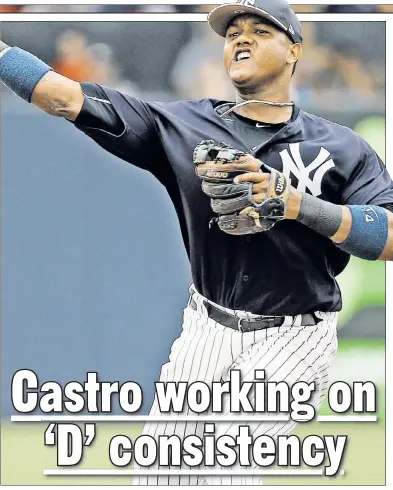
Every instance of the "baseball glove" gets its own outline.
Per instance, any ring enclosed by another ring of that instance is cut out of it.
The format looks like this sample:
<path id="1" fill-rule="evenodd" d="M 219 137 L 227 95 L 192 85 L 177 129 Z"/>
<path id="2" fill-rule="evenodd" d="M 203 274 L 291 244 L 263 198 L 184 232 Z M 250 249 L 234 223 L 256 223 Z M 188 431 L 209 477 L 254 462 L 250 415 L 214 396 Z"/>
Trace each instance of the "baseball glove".
<path id="1" fill-rule="evenodd" d="M 196 146 L 193 156 L 196 174 L 202 179 L 202 191 L 211 198 L 211 207 L 218 216 L 210 222 L 216 222 L 221 230 L 229 234 L 236 235 L 252 234 L 269 230 L 279 221 L 284 220 L 291 185 L 291 181 L 281 173 L 261 162 L 259 171 L 270 175 L 263 202 L 254 202 L 253 197 L 253 182 L 234 183 L 234 178 L 249 171 L 234 169 L 228 169 L 228 164 L 234 163 L 247 158 L 247 154 L 224 143 L 217 143 L 211 140 L 204 140 Z"/>

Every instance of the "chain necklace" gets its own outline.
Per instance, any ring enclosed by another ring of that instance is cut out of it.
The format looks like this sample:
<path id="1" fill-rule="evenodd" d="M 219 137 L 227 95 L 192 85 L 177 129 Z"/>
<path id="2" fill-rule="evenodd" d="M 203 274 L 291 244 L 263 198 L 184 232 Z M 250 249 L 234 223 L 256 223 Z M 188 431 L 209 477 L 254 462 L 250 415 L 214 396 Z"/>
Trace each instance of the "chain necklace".
<path id="1" fill-rule="evenodd" d="M 230 113 L 237 108 L 251 103 L 258 103 L 272 106 L 283 107 L 292 106 L 295 104 L 292 102 L 274 102 L 258 100 L 247 100 L 249 101 L 244 101 L 240 103 L 238 103 L 233 106 L 220 115 L 221 118 Z"/>

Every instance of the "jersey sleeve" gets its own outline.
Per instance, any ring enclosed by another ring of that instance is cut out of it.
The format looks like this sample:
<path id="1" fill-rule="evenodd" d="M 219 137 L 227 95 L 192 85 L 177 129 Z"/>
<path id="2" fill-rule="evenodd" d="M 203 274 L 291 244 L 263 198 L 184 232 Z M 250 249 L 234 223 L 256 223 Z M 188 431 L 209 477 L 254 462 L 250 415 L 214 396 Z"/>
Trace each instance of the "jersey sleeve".
<path id="1" fill-rule="evenodd" d="M 130 163 L 149 171 L 154 163 L 155 156 L 161 146 L 155 127 L 154 117 L 148 104 L 137 98 L 122 94 L 115 90 L 93 83 L 81 83 L 82 90 L 84 95 L 84 101 L 81 111 L 73 124 L 107 151 Z"/>
<path id="2" fill-rule="evenodd" d="M 393 182 L 384 164 L 373 149 L 363 140 L 362 142 L 364 151 L 363 157 L 352 172 L 343 190 L 342 199 L 342 204 L 357 205 L 365 204 L 382 205 L 393 203 Z"/>

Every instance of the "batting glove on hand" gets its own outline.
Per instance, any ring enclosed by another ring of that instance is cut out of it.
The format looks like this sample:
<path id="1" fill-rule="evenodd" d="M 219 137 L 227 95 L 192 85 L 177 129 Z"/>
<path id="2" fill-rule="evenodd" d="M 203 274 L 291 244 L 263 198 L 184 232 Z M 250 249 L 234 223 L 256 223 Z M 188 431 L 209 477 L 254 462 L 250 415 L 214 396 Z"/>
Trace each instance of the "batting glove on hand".
<path id="1" fill-rule="evenodd" d="M 224 143 L 217 143 L 211 140 L 205 140 L 196 146 L 193 156 L 196 173 L 202 180 L 202 189 L 211 199 L 211 207 L 218 216 L 215 220 L 221 230 L 229 234 L 236 235 L 252 234 L 269 230 L 278 222 L 285 218 L 291 187 L 291 181 L 281 173 L 269 167 L 253 157 Z"/>

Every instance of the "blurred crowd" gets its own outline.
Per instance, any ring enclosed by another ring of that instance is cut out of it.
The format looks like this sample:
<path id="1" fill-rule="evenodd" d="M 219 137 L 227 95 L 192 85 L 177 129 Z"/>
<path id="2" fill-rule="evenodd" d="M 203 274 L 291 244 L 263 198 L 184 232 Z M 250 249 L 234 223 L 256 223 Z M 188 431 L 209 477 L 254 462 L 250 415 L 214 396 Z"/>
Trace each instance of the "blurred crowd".
<path id="1" fill-rule="evenodd" d="M 94 81 L 149 100 L 171 100 L 175 98 L 213 97 L 233 101 L 234 91 L 225 74 L 222 62 L 223 40 L 202 23 L 161 22 L 154 25 L 147 23 L 110 23 L 78 23 L 66 22 L 46 24 L 47 33 L 55 41 L 48 47 L 48 36 L 40 36 L 41 31 L 30 23 L 13 23 L 11 30 L 8 23 L 2 23 L 2 38 L 10 44 L 17 44 L 32 51 L 49 63 L 57 71 L 72 79 L 80 81 Z M 304 46 L 302 58 L 296 69 L 293 98 L 306 109 L 343 108 L 347 111 L 354 107 L 367 110 L 385 105 L 385 23 L 361 22 L 303 22 Z M 207 12 L 214 6 L 111 6 L 107 5 L 47 6 L 30 5 L 26 6 L 0 6 L 0 12 L 86 12 L 90 13 L 163 12 Z M 294 6 L 296 12 L 337 12 L 350 13 L 393 12 L 393 6 L 369 5 L 353 5 L 349 6 Z"/>
<path id="2" fill-rule="evenodd" d="M 209 11 L 219 3 L 225 3 L 222 1 L 209 5 L 194 6 L 190 5 L 136 5 L 54 5 L 0 5 L 0 12 L 111 12 L 135 12 L 139 11 L 148 12 L 177 12 Z M 362 13 L 385 12 L 393 12 L 393 5 L 296 5 L 292 7 L 296 13 L 305 12 L 311 12 L 318 13 L 322 12 Z"/>

